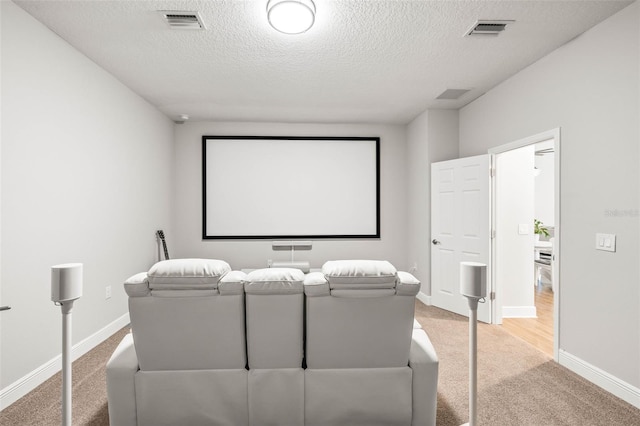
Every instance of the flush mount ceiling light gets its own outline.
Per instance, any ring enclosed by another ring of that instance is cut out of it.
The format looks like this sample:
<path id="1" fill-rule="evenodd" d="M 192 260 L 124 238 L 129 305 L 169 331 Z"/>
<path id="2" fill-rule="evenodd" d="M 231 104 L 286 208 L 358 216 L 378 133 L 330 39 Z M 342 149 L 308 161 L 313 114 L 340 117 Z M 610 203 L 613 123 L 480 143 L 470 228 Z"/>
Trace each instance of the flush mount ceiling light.
<path id="1" fill-rule="evenodd" d="M 278 31 L 287 34 L 300 34 L 310 29 L 314 22 L 316 10 L 315 5 L 312 0 L 269 0 L 267 3 L 267 17 L 271 26 Z"/>

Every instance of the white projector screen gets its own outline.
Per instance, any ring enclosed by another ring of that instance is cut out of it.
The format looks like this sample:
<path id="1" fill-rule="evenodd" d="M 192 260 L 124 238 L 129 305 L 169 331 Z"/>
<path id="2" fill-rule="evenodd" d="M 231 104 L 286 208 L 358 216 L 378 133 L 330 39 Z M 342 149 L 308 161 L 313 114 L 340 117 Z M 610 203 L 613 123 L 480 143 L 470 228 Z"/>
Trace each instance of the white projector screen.
<path id="1" fill-rule="evenodd" d="M 251 239 L 314 238 L 380 238 L 379 197 L 379 138 L 340 137 L 202 136 L 203 160 L 203 239 Z"/>

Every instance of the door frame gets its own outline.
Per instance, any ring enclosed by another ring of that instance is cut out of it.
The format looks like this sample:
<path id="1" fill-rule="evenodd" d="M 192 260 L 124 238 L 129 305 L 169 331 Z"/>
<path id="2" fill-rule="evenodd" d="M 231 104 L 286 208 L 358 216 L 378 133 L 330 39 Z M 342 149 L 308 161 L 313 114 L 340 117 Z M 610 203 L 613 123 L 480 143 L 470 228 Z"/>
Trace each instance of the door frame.
<path id="1" fill-rule="evenodd" d="M 497 155 L 506 152 L 552 139 L 554 140 L 554 215 L 555 219 L 554 228 L 554 255 L 553 279 L 556 284 L 556 293 L 554 293 L 554 305 L 553 309 L 554 321 L 553 354 L 556 362 L 559 358 L 560 320 L 560 308 L 561 286 L 560 278 L 561 258 L 561 210 L 560 206 L 561 156 L 561 131 L 560 127 L 489 149 L 488 152 L 491 156 L 491 168 L 495 171 Z M 492 313 L 493 323 L 502 324 L 502 303 L 501 290 L 496 284 L 496 264 L 497 258 L 496 241 L 492 236 L 491 241 L 490 272 L 491 288 L 495 295 L 495 300 L 493 300 Z M 496 228 L 496 173 L 492 173 L 491 186 L 491 235 L 493 236 Z"/>

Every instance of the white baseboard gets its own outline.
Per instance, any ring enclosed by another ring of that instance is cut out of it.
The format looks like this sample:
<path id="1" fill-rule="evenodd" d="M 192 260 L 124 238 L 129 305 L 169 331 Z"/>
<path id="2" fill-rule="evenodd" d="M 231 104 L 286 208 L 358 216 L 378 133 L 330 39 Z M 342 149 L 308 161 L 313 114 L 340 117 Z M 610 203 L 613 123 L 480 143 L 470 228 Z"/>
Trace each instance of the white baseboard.
<path id="1" fill-rule="evenodd" d="M 502 318 L 536 318 L 537 314 L 536 307 L 534 306 L 503 306 L 502 311 Z"/>
<path id="2" fill-rule="evenodd" d="M 0 391 L 0 411 L 12 404 L 34 389 L 62 369 L 62 353 L 46 363 L 9 385 Z M 98 345 L 111 336 L 123 327 L 130 323 L 129 314 L 128 312 L 106 326 L 72 346 L 72 360 L 74 361 Z"/>
<path id="3" fill-rule="evenodd" d="M 621 399 L 640 409 L 640 389 L 623 381 L 608 373 L 563 350 L 559 350 L 559 364 L 565 367 Z"/>
<path id="4" fill-rule="evenodd" d="M 427 295 L 424 293 L 420 291 L 416 296 L 416 298 L 426 305 L 430 306 L 431 304 L 431 296 Z"/>

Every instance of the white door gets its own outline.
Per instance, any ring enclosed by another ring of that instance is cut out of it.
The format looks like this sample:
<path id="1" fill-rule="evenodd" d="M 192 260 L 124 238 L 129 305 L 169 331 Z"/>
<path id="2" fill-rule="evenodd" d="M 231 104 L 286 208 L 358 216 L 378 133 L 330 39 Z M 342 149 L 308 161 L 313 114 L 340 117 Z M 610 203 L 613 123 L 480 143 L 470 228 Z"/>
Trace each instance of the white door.
<path id="1" fill-rule="evenodd" d="M 431 168 L 431 298 L 433 305 L 468 317 L 468 300 L 459 293 L 459 264 L 463 261 L 481 262 L 487 265 L 487 296 L 490 294 L 490 215 L 490 154 L 434 163 Z M 491 323 L 491 314 L 490 297 L 485 297 L 487 302 L 478 304 L 478 320 Z"/>

